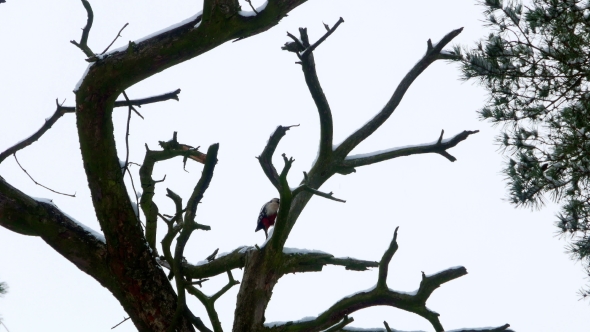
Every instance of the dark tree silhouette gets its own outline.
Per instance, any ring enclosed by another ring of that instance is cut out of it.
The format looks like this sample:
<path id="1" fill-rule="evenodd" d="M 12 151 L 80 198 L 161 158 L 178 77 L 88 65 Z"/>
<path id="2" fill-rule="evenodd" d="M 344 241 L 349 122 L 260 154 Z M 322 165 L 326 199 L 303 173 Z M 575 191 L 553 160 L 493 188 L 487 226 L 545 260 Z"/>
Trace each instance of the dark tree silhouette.
<path id="1" fill-rule="evenodd" d="M 54 123 L 67 113 L 75 113 L 82 157 L 94 208 L 104 235 L 92 232 L 62 212 L 52 203 L 33 199 L 0 178 L 0 225 L 17 233 L 40 237 L 55 250 L 109 290 L 121 304 L 139 331 L 222 331 L 221 321 L 215 309 L 215 302 L 231 287 L 240 284 L 232 331 L 346 331 L 353 320 L 350 314 L 367 307 L 386 305 L 414 313 L 428 320 L 436 331 L 444 331 L 438 314 L 426 307 L 426 302 L 436 288 L 467 273 L 465 267 L 455 267 L 430 275 L 422 274 L 419 289 L 413 294 L 391 290 L 387 285 L 389 264 L 398 247 L 396 230 L 387 249 L 378 261 L 367 261 L 351 258 L 338 258 L 326 253 L 284 250 L 284 246 L 302 211 L 313 196 L 344 202 L 332 194 L 321 191 L 319 187 L 335 174 L 349 174 L 359 167 L 404 156 L 429 153 L 439 154 L 451 161 L 457 160 L 447 151 L 478 131 L 464 131 L 446 139 L 441 135 L 434 143 L 399 148 L 361 156 L 349 156 L 352 150 L 376 131 L 393 113 L 414 80 L 435 61 L 456 59 L 457 55 L 443 50 L 463 29 L 452 30 L 434 45 L 429 39 L 425 55 L 408 71 L 382 110 L 371 120 L 349 136 L 339 146 L 333 146 L 333 125 L 330 107 L 318 80 L 313 53 L 344 21 L 340 18 L 316 43 L 309 40 L 306 29 L 299 29 L 299 37 L 291 34 L 283 49 L 295 54 L 319 114 L 321 130 L 318 158 L 299 184 L 292 188 L 286 179 L 294 160 L 284 154 L 280 172 L 271 161 L 281 139 L 292 126 L 278 126 L 258 158 L 262 169 L 280 196 L 280 208 L 273 230 L 264 246 L 239 247 L 221 258 L 212 253 L 204 264 L 190 265 L 184 258 L 184 248 L 194 231 L 211 229 L 194 218 L 200 202 L 213 179 L 220 144 L 212 144 L 205 153 L 187 144 L 180 143 L 176 134 L 170 140 L 160 142 L 161 150 L 146 149 L 145 158 L 139 172 L 143 192 L 140 203 L 146 222 L 143 228 L 124 181 L 129 161 L 119 162 L 115 145 L 112 116 L 114 107 L 127 107 L 130 118 L 136 106 L 178 98 L 180 90 L 152 98 L 131 101 L 124 91 L 138 82 L 175 65 L 196 57 L 228 41 L 249 37 L 270 28 L 305 0 L 272 0 L 252 15 L 240 15 L 239 2 L 231 0 L 205 0 L 202 12 L 189 21 L 137 43 L 129 43 L 126 50 L 100 54 L 92 51 L 87 42 L 93 19 L 92 9 L 88 1 L 82 0 L 88 19 L 80 40 L 71 42 L 82 50 L 92 64 L 77 89 L 75 108 L 57 104 L 55 113 L 38 132 L 0 154 L 0 162 L 39 139 Z M 375 288 L 354 294 L 339 300 L 314 319 L 265 325 L 265 312 L 277 281 L 287 273 L 321 271 L 325 265 L 337 265 L 356 271 L 379 268 Z M 177 207 L 174 215 L 162 215 L 153 199 L 158 181 L 151 178 L 155 163 L 177 157 L 204 164 L 202 174 L 185 204 L 182 197 L 168 189 L 167 195 Z M 195 286 L 219 275 L 227 275 L 228 283 L 213 296 L 207 296 Z M 186 293 L 197 297 L 205 308 L 211 323 L 208 327 L 186 304 Z M 160 248 L 156 247 L 158 219 L 163 221 L 168 229 Z M 239 267 L 244 270 L 242 281 L 235 280 L 231 272 Z M 477 331 L 508 331 L 508 324 L 494 328 L 484 328 Z M 385 330 L 392 331 L 386 322 Z"/>

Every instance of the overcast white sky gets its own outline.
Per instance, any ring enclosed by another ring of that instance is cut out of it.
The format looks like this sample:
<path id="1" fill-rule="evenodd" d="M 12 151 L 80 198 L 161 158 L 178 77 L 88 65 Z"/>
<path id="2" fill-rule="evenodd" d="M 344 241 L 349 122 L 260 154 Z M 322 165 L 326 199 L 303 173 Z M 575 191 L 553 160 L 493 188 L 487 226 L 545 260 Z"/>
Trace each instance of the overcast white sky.
<path id="1" fill-rule="evenodd" d="M 395 290 L 412 291 L 418 287 L 422 271 L 428 274 L 463 264 L 470 274 L 442 286 L 429 298 L 428 307 L 440 313 L 444 328 L 498 326 L 509 322 L 516 331 L 590 331 L 589 304 L 579 300 L 575 292 L 586 282 L 581 266 L 571 261 L 564 251 L 565 241 L 555 236 L 554 214 L 558 206 L 550 204 L 540 211 L 517 209 L 507 203 L 501 167 L 503 159 L 492 142 L 499 129 L 478 121 L 475 110 L 483 104 L 484 91 L 470 83 L 460 83 L 456 66 L 437 61 L 414 84 L 389 121 L 353 153 L 435 141 L 443 128 L 448 137 L 466 129 L 481 131 L 450 151 L 459 161 L 452 163 L 438 155 L 411 156 L 357 169 L 356 174 L 334 177 L 321 188 L 348 202 L 344 204 L 315 197 L 300 218 L 286 246 L 321 250 L 340 256 L 379 261 L 397 225 L 399 249 L 391 262 L 388 285 Z M 301 124 L 289 131 L 277 150 L 297 159 L 289 176 L 292 184 L 298 183 L 316 156 L 319 128 L 317 114 L 294 54 L 279 50 L 287 40 L 286 31 L 296 32 L 299 26 L 307 27 L 313 41 L 325 32 L 322 22 L 333 25 L 341 15 L 346 22 L 315 53 L 319 76 L 333 110 L 336 143 L 365 122 L 385 104 L 400 79 L 423 54 L 429 37 L 435 42 L 452 29 L 466 27 L 455 43 L 471 44 L 485 34 L 480 7 L 471 1 L 383 1 L 313 0 L 301 6 L 270 31 L 237 43 L 229 43 L 140 83 L 127 91 L 131 99 L 182 89 L 180 100 L 141 107 L 145 121 L 134 116 L 131 125 L 131 161 L 142 163 L 145 143 L 155 150 L 158 140 L 169 140 L 175 130 L 181 142 L 206 149 L 211 143 L 220 142 L 219 162 L 211 185 L 199 209 L 198 221 L 212 226 L 212 231 L 194 234 L 185 253 L 190 262 L 202 260 L 218 247 L 222 253 L 243 245 L 262 244 L 265 235 L 253 232 L 261 204 L 278 195 L 261 170 L 256 159 L 276 125 Z M 87 65 L 84 54 L 68 42 L 79 38 L 87 17 L 80 1 L 45 1 L 10 0 L 0 6 L 0 80 L 0 151 L 33 133 L 53 113 L 56 98 L 73 106 L 73 89 Z M 9 293 L 0 300 L 0 313 L 10 331 L 108 331 L 127 315 L 108 291 L 56 253 L 39 238 L 21 236 L 0 227 L 0 280 L 9 283 Z M 77 194 L 77 198 L 61 197 L 33 184 L 10 157 L 0 165 L 0 175 L 30 196 L 51 198 L 63 211 L 99 231 L 84 176 L 73 114 L 65 115 L 42 139 L 18 154 L 21 164 L 40 182 L 56 190 Z M 267 321 L 295 320 L 320 313 L 341 297 L 374 286 L 378 271 L 354 272 L 328 266 L 323 272 L 285 276 L 278 284 L 266 315 Z M 95 52 L 101 52 L 126 22 L 130 24 L 113 47 L 118 47 L 191 16 L 202 8 L 199 0 L 92 1 L 96 19 L 88 43 Z M 165 187 L 187 197 L 200 176 L 201 164 L 190 164 L 184 173 L 180 159 L 158 164 L 153 178 L 168 177 L 157 188 L 156 201 L 164 213 L 173 211 Z M 355 327 L 381 327 L 384 319 L 395 329 L 433 331 L 429 323 L 416 315 L 381 306 L 352 314 Z M 237 286 L 216 302 L 225 330 L 231 330 Z M 126 110 L 115 111 L 115 128 L 121 160 L 125 156 L 124 141 Z M 204 292 L 214 293 L 227 281 L 224 275 L 204 285 Z M 197 301 L 190 302 L 195 313 L 206 320 L 206 313 Z M 114 331 L 136 331 L 131 322 L 125 322 Z"/>

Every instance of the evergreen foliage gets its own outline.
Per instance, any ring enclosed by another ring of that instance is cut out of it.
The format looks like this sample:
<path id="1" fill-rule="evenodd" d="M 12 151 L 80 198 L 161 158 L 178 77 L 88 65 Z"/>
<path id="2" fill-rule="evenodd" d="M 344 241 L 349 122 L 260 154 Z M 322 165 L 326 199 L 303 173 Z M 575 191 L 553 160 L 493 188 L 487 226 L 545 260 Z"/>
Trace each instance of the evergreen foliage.
<path id="1" fill-rule="evenodd" d="M 491 31 L 488 37 L 480 41 L 474 49 L 462 50 L 456 47 L 455 52 L 462 53 L 462 71 L 464 80 L 477 79 L 488 91 L 489 97 L 484 107 L 478 112 L 481 118 L 502 126 L 498 142 L 509 157 L 504 170 L 508 181 L 509 201 L 518 206 L 540 207 L 547 196 L 562 204 L 556 222 L 560 234 L 567 235 L 571 240 L 568 249 L 574 259 L 581 260 L 590 275 L 590 65 L 590 1 L 568 0 L 533 0 L 525 5 L 516 1 L 487 0 L 481 4 L 485 7 L 485 20 Z M 581 290 L 581 296 L 590 296 L 590 290 Z"/>

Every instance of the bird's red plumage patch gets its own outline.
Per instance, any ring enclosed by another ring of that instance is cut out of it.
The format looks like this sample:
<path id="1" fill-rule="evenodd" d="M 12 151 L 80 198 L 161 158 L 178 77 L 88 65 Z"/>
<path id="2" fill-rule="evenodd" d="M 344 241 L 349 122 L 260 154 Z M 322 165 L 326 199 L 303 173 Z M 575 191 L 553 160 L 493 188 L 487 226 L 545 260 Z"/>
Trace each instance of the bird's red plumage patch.
<path id="1" fill-rule="evenodd" d="M 276 215 L 270 215 L 272 216 L 264 217 L 261 221 L 261 222 L 266 230 L 267 229 L 271 226 L 274 225 L 276 219 Z"/>

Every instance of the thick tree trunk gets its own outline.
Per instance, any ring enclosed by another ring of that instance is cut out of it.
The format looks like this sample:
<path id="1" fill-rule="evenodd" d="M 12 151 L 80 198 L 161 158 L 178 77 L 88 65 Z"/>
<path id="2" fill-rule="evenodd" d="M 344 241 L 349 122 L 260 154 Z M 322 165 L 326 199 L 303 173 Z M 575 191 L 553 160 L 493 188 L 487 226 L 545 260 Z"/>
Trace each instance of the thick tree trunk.
<path id="1" fill-rule="evenodd" d="M 165 331 L 171 323 L 175 312 L 177 297 L 161 267 L 157 264 L 144 236 L 140 223 L 133 210 L 123 179 L 123 175 L 117 157 L 111 116 L 114 100 L 120 91 L 109 91 L 110 85 L 102 86 L 98 85 L 92 86 L 86 85 L 84 90 L 77 91 L 77 125 L 84 165 L 97 217 L 107 240 L 107 263 L 114 281 L 106 286 L 119 301 L 129 315 L 139 331 Z M 193 326 L 183 317 L 176 331 L 194 331 Z M 102 93 L 91 93 L 98 90 Z"/>
<path id="2" fill-rule="evenodd" d="M 246 264 L 243 277 L 238 295 L 236 308 L 235 310 L 233 331 L 260 331 L 265 321 L 265 312 L 268 304 L 271 298 L 273 289 L 280 277 L 277 263 L 281 261 L 265 259 L 265 250 L 251 250 L 246 257 Z"/>

